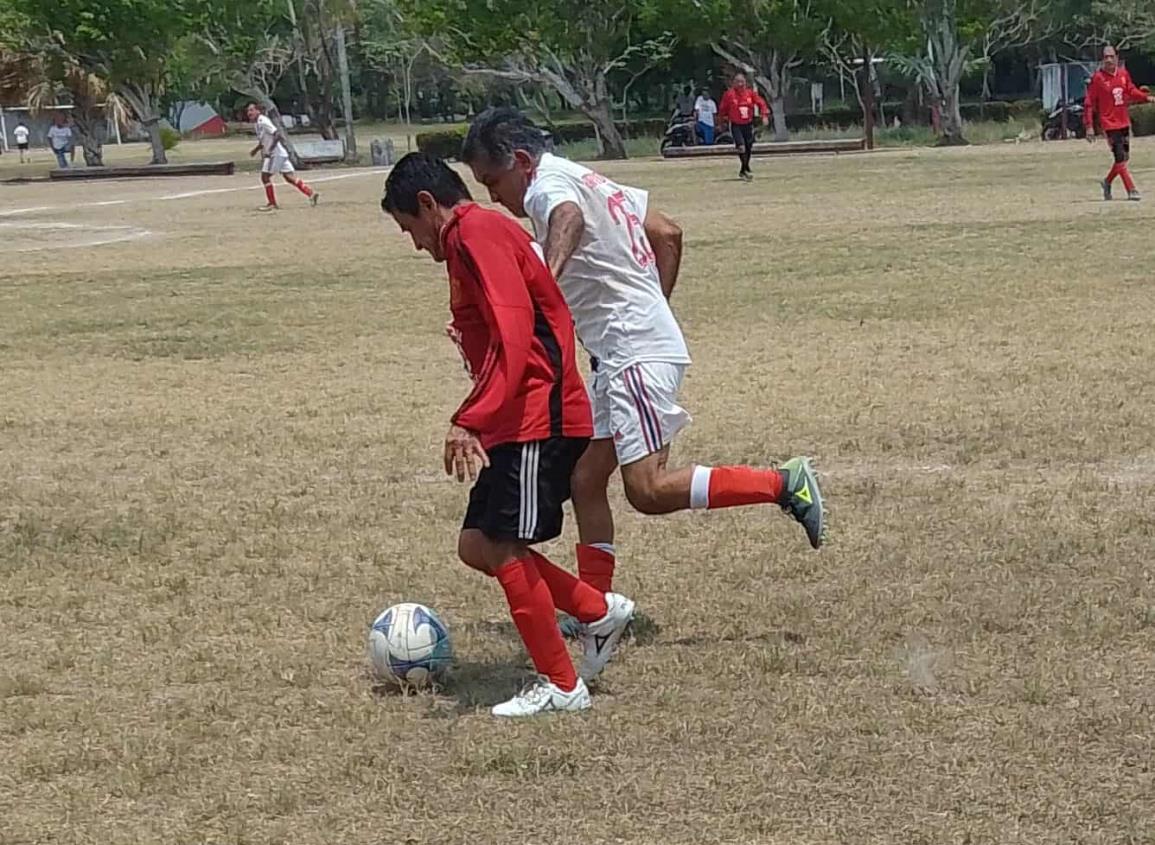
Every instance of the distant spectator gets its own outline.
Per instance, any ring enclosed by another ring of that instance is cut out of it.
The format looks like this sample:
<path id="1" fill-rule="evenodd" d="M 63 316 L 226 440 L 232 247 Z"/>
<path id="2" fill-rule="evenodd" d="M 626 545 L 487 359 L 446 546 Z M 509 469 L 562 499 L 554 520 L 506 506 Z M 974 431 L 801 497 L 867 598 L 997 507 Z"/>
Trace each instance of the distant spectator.
<path id="1" fill-rule="evenodd" d="M 676 98 L 675 109 L 677 117 L 683 119 L 689 119 L 693 116 L 695 107 L 695 100 L 692 86 L 686 85 L 680 95 Z"/>
<path id="2" fill-rule="evenodd" d="M 694 105 L 694 115 L 696 122 L 696 129 L 700 142 L 707 145 L 713 145 L 715 138 L 716 115 L 719 108 L 711 95 L 709 89 L 704 86 Z"/>
<path id="3" fill-rule="evenodd" d="M 29 150 L 29 145 L 30 131 L 22 118 L 17 124 L 14 130 L 14 135 L 20 155 L 20 164 L 31 163 L 31 158 Z"/>
<path id="4" fill-rule="evenodd" d="M 72 145 L 73 134 L 71 129 L 68 125 L 66 117 L 61 113 L 57 113 L 52 127 L 48 130 L 47 137 L 48 143 L 56 157 L 59 169 L 69 169 L 67 154 Z"/>

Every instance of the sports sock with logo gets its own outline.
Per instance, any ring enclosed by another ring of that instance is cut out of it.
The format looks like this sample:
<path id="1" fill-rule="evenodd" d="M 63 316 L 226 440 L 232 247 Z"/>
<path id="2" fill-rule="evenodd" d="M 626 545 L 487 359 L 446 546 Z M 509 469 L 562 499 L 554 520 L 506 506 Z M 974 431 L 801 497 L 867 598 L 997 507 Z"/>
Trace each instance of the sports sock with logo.
<path id="1" fill-rule="evenodd" d="M 274 186 L 270 183 L 265 184 L 265 189 L 268 205 L 276 205 L 276 198 Z"/>
<path id="2" fill-rule="evenodd" d="M 535 552 L 530 552 L 539 573 L 548 586 L 553 602 L 557 608 L 584 623 L 594 622 L 605 617 L 608 609 L 604 592 L 555 565 L 543 556 Z"/>
<path id="3" fill-rule="evenodd" d="M 780 503 L 786 487 L 786 474 L 776 469 L 763 469 L 744 466 L 714 467 L 695 466 L 691 482 L 690 503 L 691 509 L 715 509 L 757 504 Z"/>
<path id="4" fill-rule="evenodd" d="M 494 574 L 505 592 L 513 620 L 520 634 L 537 672 L 565 692 L 573 691 L 577 683 L 577 675 L 556 621 L 556 610 L 549 587 L 532 558 L 521 558 L 501 566 Z"/>

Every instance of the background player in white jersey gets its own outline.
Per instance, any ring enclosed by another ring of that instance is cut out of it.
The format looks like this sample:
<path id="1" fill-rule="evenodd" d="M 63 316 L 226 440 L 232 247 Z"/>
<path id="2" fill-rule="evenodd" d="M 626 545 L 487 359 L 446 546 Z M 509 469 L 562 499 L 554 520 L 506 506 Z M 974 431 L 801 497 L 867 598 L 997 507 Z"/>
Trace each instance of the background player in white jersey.
<path id="1" fill-rule="evenodd" d="M 628 501 L 643 514 L 662 514 L 690 508 L 717 508 L 754 504 L 777 504 L 802 524 L 814 549 L 822 545 L 824 512 L 818 482 L 806 458 L 795 458 L 778 469 L 692 466 L 672 470 L 668 465 L 669 447 L 676 434 L 690 422 L 690 416 L 678 403 L 678 392 L 690 360 L 684 339 L 667 301 L 676 284 L 682 253 L 682 231 L 670 218 L 650 207 L 646 191 L 619 185 L 585 167 L 546 152 L 542 131 L 514 108 L 489 109 L 474 120 L 463 146 L 462 158 L 495 200 L 519 217 L 528 217 L 572 312 L 579 339 L 594 361 L 589 387 L 594 414 L 595 438 L 574 472 L 572 499 L 579 528 L 578 562 L 581 578 L 608 593 L 614 571 L 613 520 L 607 494 L 608 480 L 620 464 Z"/>
<path id="2" fill-rule="evenodd" d="M 261 152 L 263 158 L 261 179 L 265 188 L 267 203 L 258 210 L 265 211 L 273 211 L 279 209 L 272 180 L 273 174 L 280 173 L 286 182 L 293 186 L 308 198 L 312 206 L 316 206 L 319 200 L 319 194 L 302 180 L 294 176 L 295 170 L 277 127 L 258 104 L 250 103 L 247 108 L 247 117 L 253 124 L 259 142 L 249 155 L 254 156 Z"/>
<path id="3" fill-rule="evenodd" d="M 31 163 L 31 156 L 29 150 L 29 145 L 30 131 L 24 121 L 20 120 L 14 130 L 14 135 L 19 152 L 21 164 Z"/>

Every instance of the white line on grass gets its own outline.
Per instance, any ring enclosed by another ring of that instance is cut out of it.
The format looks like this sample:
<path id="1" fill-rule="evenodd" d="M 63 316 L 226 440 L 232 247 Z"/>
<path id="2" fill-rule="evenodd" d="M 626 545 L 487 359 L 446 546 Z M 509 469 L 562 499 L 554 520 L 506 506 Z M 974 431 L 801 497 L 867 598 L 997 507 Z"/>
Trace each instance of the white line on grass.
<path id="1" fill-rule="evenodd" d="M 115 225 L 82 224 L 59 222 L 31 222 L 29 223 L 0 223 L 0 229 L 17 230 L 60 230 L 114 233 L 85 240 L 46 244 L 29 247 L 7 248 L 0 247 L 0 252 L 25 253 L 53 249 L 69 249 L 104 245 L 142 239 L 151 236 L 151 231 L 139 227 Z"/>

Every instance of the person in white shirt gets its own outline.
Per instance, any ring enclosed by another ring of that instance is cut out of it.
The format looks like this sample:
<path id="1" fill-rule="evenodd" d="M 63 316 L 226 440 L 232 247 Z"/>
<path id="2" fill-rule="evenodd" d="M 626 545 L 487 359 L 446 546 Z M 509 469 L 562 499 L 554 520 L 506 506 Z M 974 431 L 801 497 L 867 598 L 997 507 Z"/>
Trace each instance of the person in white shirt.
<path id="1" fill-rule="evenodd" d="M 68 126 L 66 117 L 59 112 L 54 118 L 54 122 L 47 134 L 47 138 L 49 145 L 57 159 L 59 169 L 69 169 L 69 163 L 67 155 L 72 146 L 72 129 Z"/>
<path id="2" fill-rule="evenodd" d="M 285 181 L 301 192 L 309 201 L 312 206 L 316 206 L 319 201 L 319 193 L 294 175 L 295 170 L 281 136 L 280 132 L 258 103 L 249 103 L 246 112 L 248 119 L 253 123 L 258 142 L 249 155 L 254 156 L 260 153 L 263 158 L 261 173 L 261 180 L 265 190 L 267 203 L 258 210 L 265 212 L 278 211 L 275 189 L 272 183 L 272 177 L 275 172 L 281 174 Z"/>
<path id="3" fill-rule="evenodd" d="M 677 398 L 690 359 L 684 338 L 667 301 L 676 285 L 682 254 L 682 230 L 672 219 L 652 207 L 647 191 L 621 185 L 585 167 L 546 152 L 543 132 L 514 108 L 491 108 L 473 120 L 460 156 L 493 199 L 518 217 L 528 217 L 573 315 L 578 338 L 593 359 L 589 388 L 594 414 L 595 437 L 574 472 L 572 498 L 579 529 L 579 576 L 605 592 L 610 592 L 615 561 L 613 519 L 607 495 L 608 481 L 620 464 L 627 499 L 639 512 L 661 515 L 689 508 L 713 508 L 770 503 L 779 505 L 802 524 L 813 547 L 820 547 L 823 533 L 823 508 L 817 480 L 806 458 L 797 458 L 776 469 L 692 466 L 676 469 L 667 467 L 672 440 L 691 420 Z"/>
<path id="4" fill-rule="evenodd" d="M 716 116 L 718 109 L 717 105 L 710 93 L 708 88 L 703 88 L 694 105 L 694 114 L 696 122 L 696 130 L 701 144 L 712 145 L 715 139 Z"/>
<path id="5" fill-rule="evenodd" d="M 31 159 L 29 148 L 30 131 L 22 119 L 20 120 L 14 129 L 13 133 L 19 151 L 21 164 L 30 163 Z"/>

